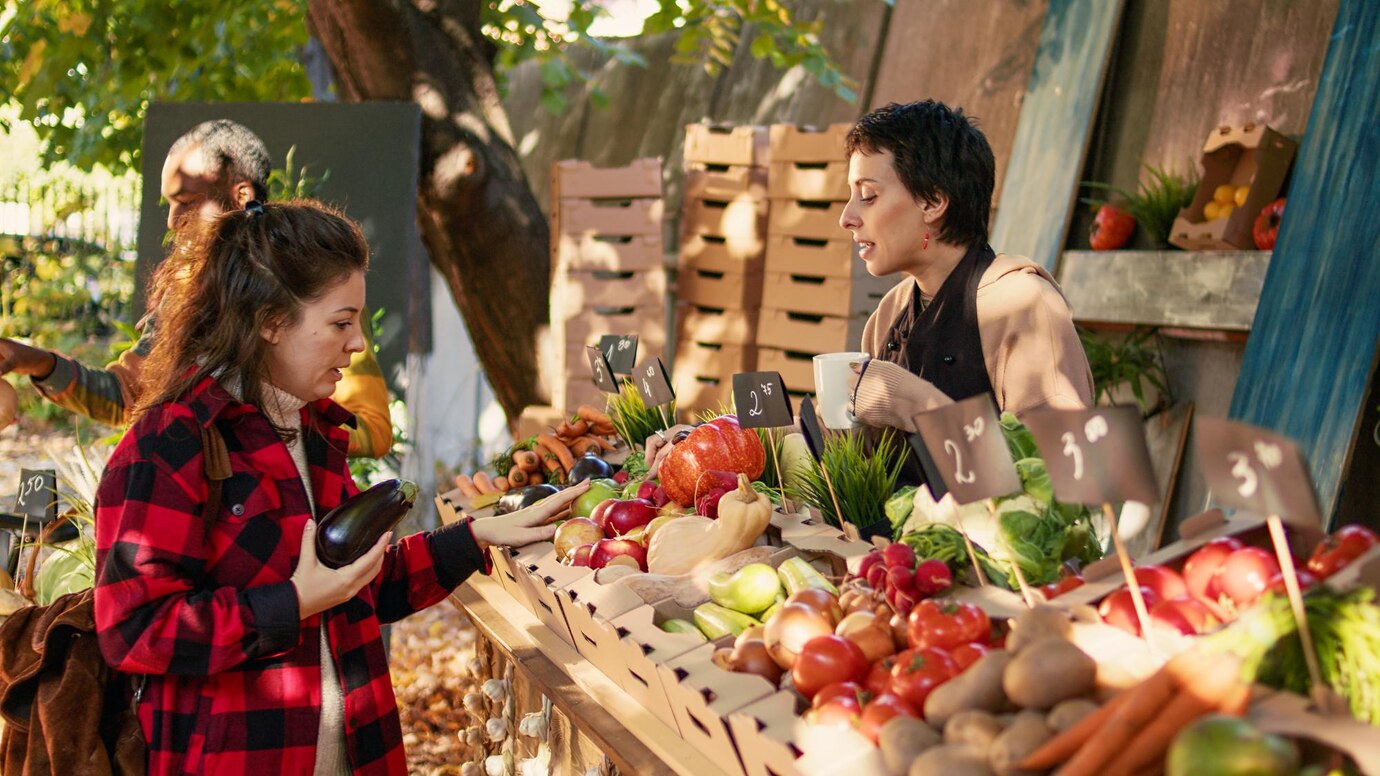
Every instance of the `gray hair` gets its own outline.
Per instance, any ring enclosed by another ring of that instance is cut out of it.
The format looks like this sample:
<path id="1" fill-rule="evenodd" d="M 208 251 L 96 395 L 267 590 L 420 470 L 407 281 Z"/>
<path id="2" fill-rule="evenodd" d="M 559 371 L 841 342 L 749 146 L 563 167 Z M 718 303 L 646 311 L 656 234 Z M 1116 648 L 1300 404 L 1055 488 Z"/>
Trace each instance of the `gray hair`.
<path id="1" fill-rule="evenodd" d="M 265 144 L 253 131 L 238 123 L 224 119 L 202 122 L 175 140 L 168 152 L 169 156 L 189 147 L 200 147 L 210 171 L 227 190 L 233 184 L 243 181 L 251 183 L 257 200 L 266 201 L 268 194 L 267 184 L 271 168 L 271 160 Z"/>

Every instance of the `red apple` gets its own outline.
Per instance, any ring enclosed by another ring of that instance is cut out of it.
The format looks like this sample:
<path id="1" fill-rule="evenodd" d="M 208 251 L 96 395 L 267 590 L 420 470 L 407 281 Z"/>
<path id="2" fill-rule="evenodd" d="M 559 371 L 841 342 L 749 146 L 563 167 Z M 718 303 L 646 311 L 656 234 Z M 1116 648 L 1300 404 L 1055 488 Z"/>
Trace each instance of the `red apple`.
<path id="1" fill-rule="evenodd" d="M 1102 600 L 1098 612 L 1106 623 L 1138 636 L 1142 633 L 1130 590 L 1123 586 Z M 1140 586 L 1141 594 L 1148 611 L 1161 601 L 1152 590 L 1144 586 Z"/>
<path id="2" fill-rule="evenodd" d="M 1183 565 L 1183 576 L 1187 590 L 1191 595 L 1207 604 L 1210 610 L 1218 606 L 1217 595 L 1213 588 L 1216 576 L 1226 558 L 1233 552 L 1243 546 L 1241 542 L 1233 537 L 1219 537 L 1208 542 L 1192 553 Z"/>
<path id="3" fill-rule="evenodd" d="M 614 557 L 628 556 L 635 560 L 642 571 L 646 571 L 646 548 L 637 542 L 625 539 L 604 539 L 595 544 L 589 560 L 589 567 L 596 569 L 604 568 Z"/>
<path id="4" fill-rule="evenodd" d="M 659 483 L 655 480 L 645 480 L 640 483 L 636 492 L 635 497 L 641 499 L 652 500 L 652 496 L 655 490 L 659 488 Z"/>
<path id="5" fill-rule="evenodd" d="M 1218 621 L 1201 602 L 1191 598 L 1184 597 L 1161 601 L 1150 608 L 1149 612 L 1152 620 L 1157 624 L 1166 626 L 1185 635 L 1201 634 L 1215 627 Z"/>
<path id="6" fill-rule="evenodd" d="M 604 538 L 604 531 L 592 518 L 576 517 L 565 521 L 557 528 L 554 538 L 555 552 L 559 560 L 565 560 L 579 546 L 594 543 Z"/>
<path id="7" fill-rule="evenodd" d="M 633 499 L 631 500 L 619 500 L 607 506 L 602 513 L 604 531 L 607 536 L 620 536 L 638 528 L 645 526 L 658 516 L 657 508 L 652 502 L 644 499 Z"/>
<path id="8" fill-rule="evenodd" d="M 584 544 L 575 548 L 571 556 L 571 565 L 581 567 L 589 567 L 592 553 L 594 549 L 594 544 Z"/>
<path id="9" fill-rule="evenodd" d="M 728 491 L 718 487 L 714 487 L 706 492 L 702 493 L 696 501 L 696 513 L 703 516 L 713 519 L 717 519 L 718 515 L 718 502 Z"/>
<path id="10" fill-rule="evenodd" d="M 605 513 L 609 506 L 620 500 L 612 497 L 598 503 L 594 508 L 589 516 L 607 536 L 607 529 Z"/>

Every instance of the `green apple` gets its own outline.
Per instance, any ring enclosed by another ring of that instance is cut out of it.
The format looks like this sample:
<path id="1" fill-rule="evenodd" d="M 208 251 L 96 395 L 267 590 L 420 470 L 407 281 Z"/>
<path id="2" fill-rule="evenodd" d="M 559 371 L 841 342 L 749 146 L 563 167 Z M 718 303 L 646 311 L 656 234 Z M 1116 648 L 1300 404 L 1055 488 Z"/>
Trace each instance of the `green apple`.
<path id="1" fill-rule="evenodd" d="M 596 506 L 602 501 L 617 497 L 619 490 L 618 486 L 610 480 L 593 480 L 586 492 L 576 499 L 572 507 L 572 515 L 579 517 L 587 517 L 591 516 Z"/>

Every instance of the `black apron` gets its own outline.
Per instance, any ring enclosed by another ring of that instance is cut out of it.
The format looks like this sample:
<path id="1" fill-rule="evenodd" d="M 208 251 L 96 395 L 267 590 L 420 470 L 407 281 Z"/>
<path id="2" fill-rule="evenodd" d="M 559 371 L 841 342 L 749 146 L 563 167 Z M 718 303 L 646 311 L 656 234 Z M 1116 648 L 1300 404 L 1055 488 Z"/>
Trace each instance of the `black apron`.
<path id="1" fill-rule="evenodd" d="M 970 249 L 955 267 L 929 304 L 921 310 L 921 293 L 918 284 L 913 284 L 910 301 L 889 328 L 881 357 L 928 381 L 953 400 L 958 401 L 984 393 L 995 396 L 984 357 L 977 315 L 976 296 L 981 279 L 996 257 L 993 250 L 985 244 Z M 919 484 L 924 482 L 923 470 L 913 456 L 908 456 L 898 484 Z"/>

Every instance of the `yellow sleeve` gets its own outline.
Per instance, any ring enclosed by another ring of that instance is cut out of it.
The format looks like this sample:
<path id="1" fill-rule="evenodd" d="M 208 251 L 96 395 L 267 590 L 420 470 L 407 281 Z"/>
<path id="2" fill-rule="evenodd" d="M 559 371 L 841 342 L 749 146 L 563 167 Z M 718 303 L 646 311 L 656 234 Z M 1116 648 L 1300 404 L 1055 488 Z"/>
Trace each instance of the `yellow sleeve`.
<path id="1" fill-rule="evenodd" d="M 387 386 L 370 343 L 364 351 L 355 354 L 331 398 L 356 416 L 356 427 L 349 430 L 348 456 L 382 458 L 393 446 L 393 433 L 388 404 L 389 398 Z"/>

